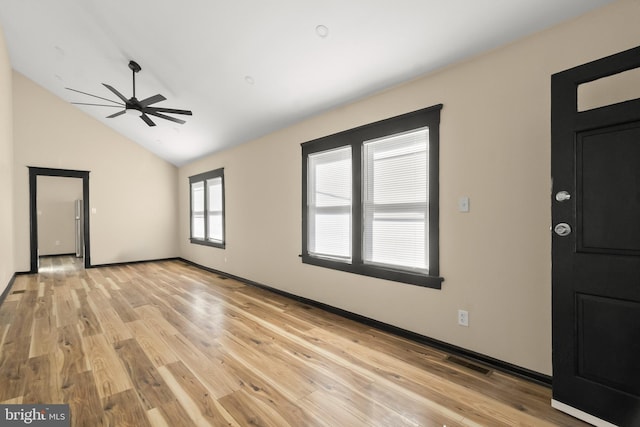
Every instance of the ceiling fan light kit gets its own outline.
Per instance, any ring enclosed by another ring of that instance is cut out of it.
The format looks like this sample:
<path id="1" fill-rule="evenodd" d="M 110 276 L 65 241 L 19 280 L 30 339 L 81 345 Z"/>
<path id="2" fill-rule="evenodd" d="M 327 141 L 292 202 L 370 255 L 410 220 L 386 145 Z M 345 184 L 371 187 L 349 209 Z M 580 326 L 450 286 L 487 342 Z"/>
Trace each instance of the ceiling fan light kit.
<path id="1" fill-rule="evenodd" d="M 126 113 L 138 115 L 148 126 L 156 126 L 149 116 L 149 115 L 184 125 L 185 121 L 166 114 L 192 115 L 191 110 L 185 110 L 150 106 L 167 99 L 160 93 L 139 101 L 136 97 L 136 91 L 135 74 L 141 71 L 140 65 L 136 62 L 131 60 L 128 65 L 132 72 L 133 93 L 132 97 L 128 99 L 112 86 L 105 83 L 102 84 L 123 102 L 115 101 L 95 95 L 70 88 L 66 89 L 79 93 L 110 102 L 116 105 L 74 102 L 71 104 L 123 108 L 122 110 L 108 116 L 106 118 L 114 118 Z"/>

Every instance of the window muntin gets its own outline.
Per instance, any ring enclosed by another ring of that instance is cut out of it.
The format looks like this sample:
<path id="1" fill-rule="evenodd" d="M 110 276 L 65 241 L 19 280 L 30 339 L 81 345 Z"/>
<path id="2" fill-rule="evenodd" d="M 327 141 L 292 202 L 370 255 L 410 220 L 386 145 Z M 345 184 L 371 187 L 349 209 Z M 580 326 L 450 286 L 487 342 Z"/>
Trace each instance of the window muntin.
<path id="1" fill-rule="evenodd" d="M 440 105 L 428 108 L 338 133 L 302 144 L 303 172 L 302 262 L 309 264 L 401 282 L 440 289 L 443 278 L 439 276 L 438 175 Z M 339 189 L 351 186 L 350 193 Z"/>
<path id="2" fill-rule="evenodd" d="M 224 169 L 221 168 L 193 176 L 189 178 L 191 193 L 190 214 L 191 222 L 190 241 L 193 243 L 224 248 L 225 244 L 224 225 L 225 221 L 224 200 Z"/>

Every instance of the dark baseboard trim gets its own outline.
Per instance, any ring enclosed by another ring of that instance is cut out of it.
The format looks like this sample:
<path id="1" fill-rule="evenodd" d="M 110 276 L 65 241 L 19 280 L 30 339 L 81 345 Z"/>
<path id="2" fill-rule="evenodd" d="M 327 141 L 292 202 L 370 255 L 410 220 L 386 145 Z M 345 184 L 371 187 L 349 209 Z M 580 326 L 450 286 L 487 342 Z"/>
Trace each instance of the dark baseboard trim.
<path id="1" fill-rule="evenodd" d="M 0 306 L 2 305 L 6 298 L 9 294 L 13 285 L 14 284 L 17 273 L 14 273 L 9 281 L 7 286 L 3 292 L 0 296 Z"/>
<path id="2" fill-rule="evenodd" d="M 313 306 L 372 327 L 446 352 L 467 359 L 485 366 L 547 387 L 551 387 L 553 377 L 540 373 L 466 349 L 407 330 L 329 305 L 284 291 L 228 273 L 201 265 L 183 258 L 174 258 L 185 263 L 217 275 L 226 277 L 240 281 L 249 285 L 270 291 L 308 305 Z"/>
<path id="3" fill-rule="evenodd" d="M 99 264 L 95 265 L 91 265 L 90 269 L 91 268 L 100 268 L 107 267 L 122 266 L 132 264 L 148 263 L 152 262 L 173 261 L 178 260 L 183 261 L 183 259 L 178 257 L 169 257 L 171 258 L 151 259 L 147 260 L 129 261 L 113 263 Z"/>

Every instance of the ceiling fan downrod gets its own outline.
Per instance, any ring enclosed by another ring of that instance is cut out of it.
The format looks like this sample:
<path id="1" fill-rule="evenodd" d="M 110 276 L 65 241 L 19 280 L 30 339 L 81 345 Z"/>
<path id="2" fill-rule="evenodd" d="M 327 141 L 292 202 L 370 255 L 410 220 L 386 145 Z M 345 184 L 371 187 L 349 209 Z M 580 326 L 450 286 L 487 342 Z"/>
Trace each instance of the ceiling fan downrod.
<path id="1" fill-rule="evenodd" d="M 132 78 L 133 84 L 133 98 L 135 99 L 136 97 L 135 74 L 141 71 L 141 67 L 139 64 L 132 60 L 131 59 L 128 65 L 132 72 L 133 80 Z"/>

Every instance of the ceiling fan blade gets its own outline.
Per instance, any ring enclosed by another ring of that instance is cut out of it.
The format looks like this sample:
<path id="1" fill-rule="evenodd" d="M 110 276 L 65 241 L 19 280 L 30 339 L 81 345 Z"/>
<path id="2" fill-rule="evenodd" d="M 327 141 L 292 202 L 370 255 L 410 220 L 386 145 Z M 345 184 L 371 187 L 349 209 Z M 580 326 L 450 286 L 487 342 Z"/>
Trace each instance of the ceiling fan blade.
<path id="1" fill-rule="evenodd" d="M 143 112 L 140 117 L 148 126 L 156 126 L 156 124 Z"/>
<path id="2" fill-rule="evenodd" d="M 90 96 L 107 101 L 111 102 L 118 105 L 123 105 L 120 103 L 115 101 L 99 96 L 88 93 L 74 89 L 66 87 L 65 89 L 79 93 Z"/>
<path id="3" fill-rule="evenodd" d="M 147 112 L 171 113 L 173 114 L 192 115 L 192 112 L 188 110 L 173 109 L 169 108 L 155 107 L 148 107 L 144 110 Z"/>
<path id="4" fill-rule="evenodd" d="M 115 105 L 99 104 L 89 103 L 71 102 L 71 104 L 78 105 L 98 106 L 108 107 L 119 108 L 124 108 L 124 105 L 121 104 L 117 105 Z"/>
<path id="5" fill-rule="evenodd" d="M 141 106 L 145 107 L 152 104 L 166 100 L 166 99 L 163 95 L 159 94 L 147 98 L 140 101 L 139 102 Z"/>
<path id="6" fill-rule="evenodd" d="M 111 91 L 117 96 L 124 102 L 127 103 L 128 101 L 128 99 L 124 97 L 121 93 L 111 86 L 103 83 L 103 85 Z"/>
<path id="7" fill-rule="evenodd" d="M 107 118 L 113 118 L 121 115 L 126 113 L 126 109 L 120 111 L 106 117 Z"/>
<path id="8" fill-rule="evenodd" d="M 144 111 L 148 114 L 151 115 L 171 121 L 177 123 L 182 124 L 187 123 L 183 120 L 172 117 L 153 111 Z"/>

